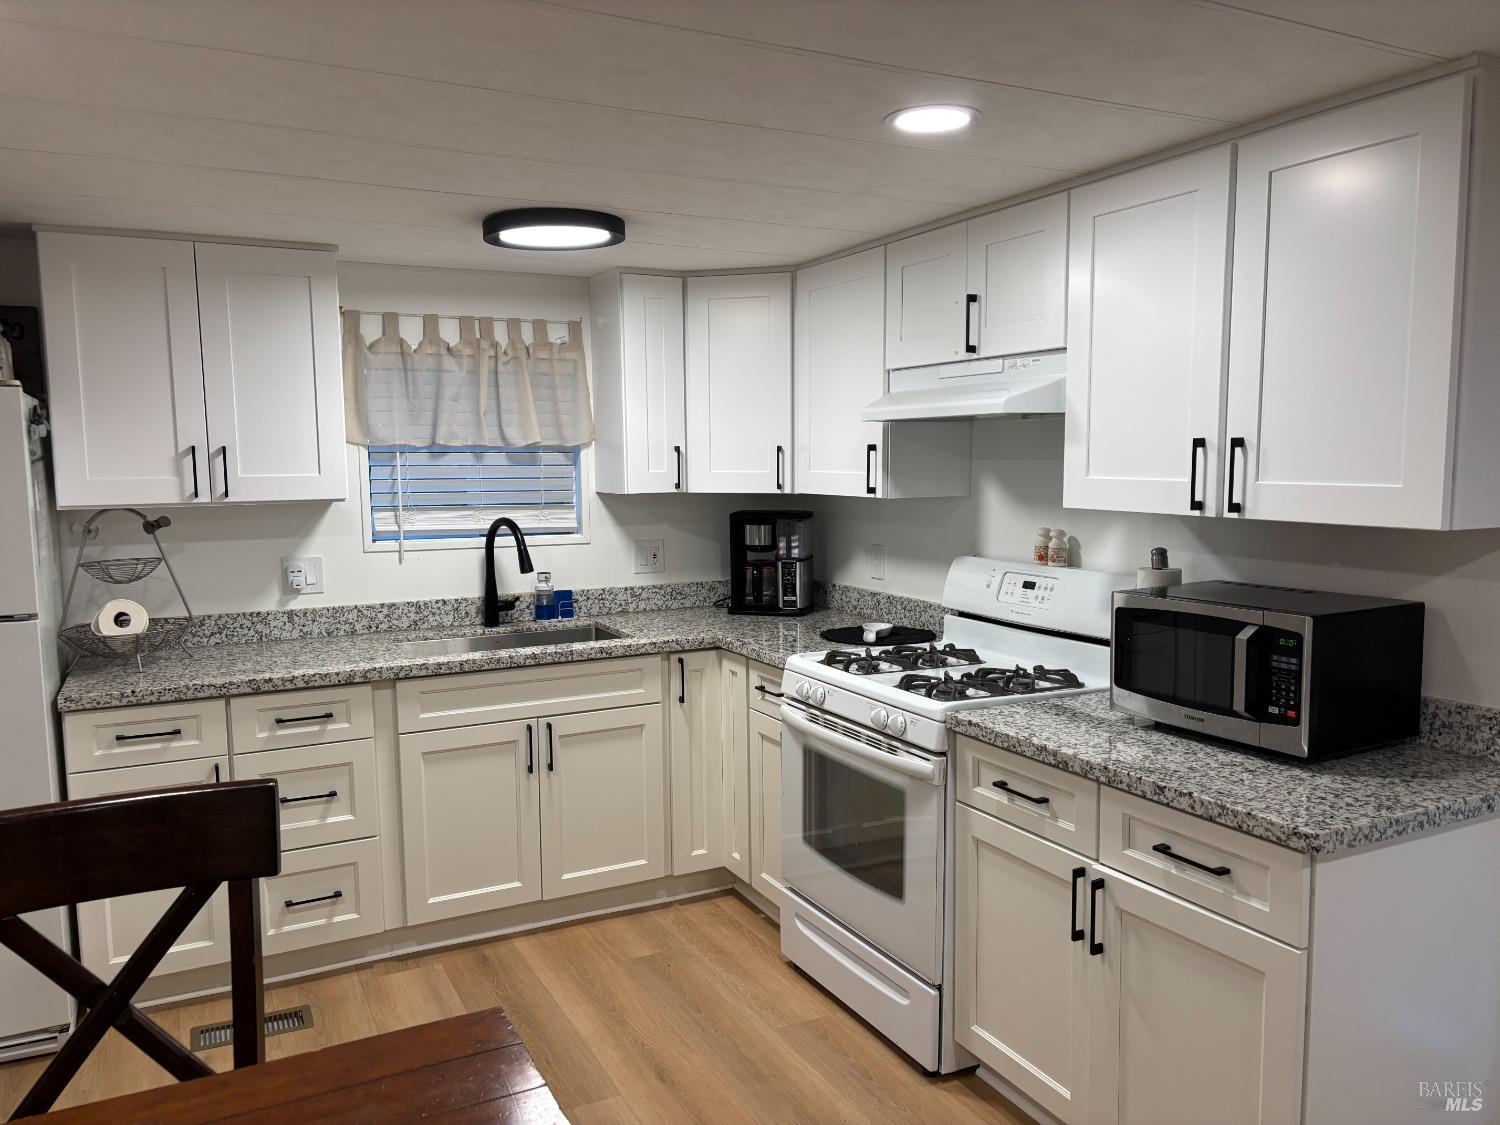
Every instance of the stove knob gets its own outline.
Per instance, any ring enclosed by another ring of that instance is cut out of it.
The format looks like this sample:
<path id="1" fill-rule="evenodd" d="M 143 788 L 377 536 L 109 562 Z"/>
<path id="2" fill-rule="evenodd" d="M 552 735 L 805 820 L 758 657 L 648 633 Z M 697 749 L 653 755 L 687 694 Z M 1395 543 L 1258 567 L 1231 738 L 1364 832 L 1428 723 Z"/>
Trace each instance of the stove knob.
<path id="1" fill-rule="evenodd" d="M 813 686 L 811 693 L 811 701 L 818 706 L 822 706 L 825 702 L 827 695 L 826 689 L 821 686 Z"/>
<path id="2" fill-rule="evenodd" d="M 801 681 L 796 685 L 795 690 L 796 695 L 801 699 L 805 701 L 809 699 L 811 694 L 811 685 L 806 681 Z"/>
<path id="3" fill-rule="evenodd" d="M 890 733 L 899 737 L 905 734 L 907 726 L 906 718 L 901 713 L 892 713 L 886 726 L 886 728 Z"/>
<path id="4" fill-rule="evenodd" d="M 888 715 L 884 708 L 877 707 L 872 710 L 870 717 L 870 722 L 873 727 L 880 730 L 887 729 Z"/>

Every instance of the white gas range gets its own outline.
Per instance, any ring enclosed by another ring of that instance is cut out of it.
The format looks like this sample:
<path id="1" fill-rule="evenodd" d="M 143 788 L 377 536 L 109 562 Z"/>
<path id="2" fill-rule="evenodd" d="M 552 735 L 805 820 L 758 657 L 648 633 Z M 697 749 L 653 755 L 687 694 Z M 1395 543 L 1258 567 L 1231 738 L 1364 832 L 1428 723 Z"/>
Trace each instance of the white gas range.
<path id="1" fill-rule="evenodd" d="M 782 952 L 930 1071 L 949 1072 L 974 1062 L 959 1055 L 944 994 L 953 971 L 950 816 L 955 797 L 948 757 L 953 741 L 945 720 L 959 710 L 1022 704 L 1108 688 L 1111 593 L 1132 584 L 1127 576 L 965 556 L 952 563 L 944 590 L 945 619 L 942 639 L 925 645 L 849 647 L 789 657 L 782 682 L 782 871 L 788 889 L 781 912 Z"/>

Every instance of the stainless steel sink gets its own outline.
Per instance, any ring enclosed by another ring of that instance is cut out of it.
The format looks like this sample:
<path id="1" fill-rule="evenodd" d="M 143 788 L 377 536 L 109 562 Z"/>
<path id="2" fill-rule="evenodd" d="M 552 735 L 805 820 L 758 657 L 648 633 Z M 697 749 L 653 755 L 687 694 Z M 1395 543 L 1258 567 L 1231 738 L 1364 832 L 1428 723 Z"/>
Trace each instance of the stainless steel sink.
<path id="1" fill-rule="evenodd" d="M 622 639 L 623 635 L 601 625 L 589 624 L 569 627 L 489 633 L 475 636 L 416 640 L 401 642 L 402 647 L 414 655 L 435 656 L 491 650 L 585 643 Z"/>

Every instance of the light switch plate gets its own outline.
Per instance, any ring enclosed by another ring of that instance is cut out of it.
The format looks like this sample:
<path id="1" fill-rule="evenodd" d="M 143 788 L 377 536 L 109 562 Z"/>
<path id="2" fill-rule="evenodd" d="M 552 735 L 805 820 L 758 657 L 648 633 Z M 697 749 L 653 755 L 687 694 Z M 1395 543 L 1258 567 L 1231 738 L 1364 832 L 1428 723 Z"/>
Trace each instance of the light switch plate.
<path id="1" fill-rule="evenodd" d="M 885 570 L 886 552 L 884 544 L 871 544 L 870 549 L 870 577 L 874 580 L 885 580 Z"/>
<path id="2" fill-rule="evenodd" d="M 321 556 L 305 556 L 301 557 L 282 557 L 281 568 L 283 592 L 291 595 L 318 594 L 324 592 L 324 581 L 323 560 Z"/>
<path id="3" fill-rule="evenodd" d="M 634 573 L 639 574 L 665 572 L 664 550 L 664 539 L 634 541 Z"/>

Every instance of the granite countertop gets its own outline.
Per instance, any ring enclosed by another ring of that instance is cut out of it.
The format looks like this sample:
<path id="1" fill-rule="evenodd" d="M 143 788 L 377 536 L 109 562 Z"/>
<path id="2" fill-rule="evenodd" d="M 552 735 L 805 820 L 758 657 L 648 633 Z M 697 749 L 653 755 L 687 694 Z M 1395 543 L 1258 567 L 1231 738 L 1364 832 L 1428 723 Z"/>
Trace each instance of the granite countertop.
<path id="1" fill-rule="evenodd" d="M 598 622 L 624 635 L 620 640 L 493 650 L 435 656 L 415 655 L 400 642 L 423 638 L 480 635 L 487 631 L 479 627 L 365 633 L 356 635 L 201 647 L 157 653 L 146 658 L 143 672 L 121 661 L 81 660 L 68 672 L 57 699 L 58 711 L 67 712 L 503 668 L 720 648 L 780 668 L 790 654 L 827 648 L 820 631 L 869 619 L 849 612 L 825 608 L 797 618 L 734 616 L 719 608 L 692 608 L 606 614 L 545 623 L 519 622 L 502 625 L 501 630 L 558 628 Z"/>
<path id="2" fill-rule="evenodd" d="M 1106 692 L 1058 700 L 959 712 L 948 721 L 954 731 L 1296 850 L 1325 856 L 1487 815 L 1500 808 L 1500 760 L 1478 753 L 1467 753 L 1420 738 L 1327 761 L 1305 762 L 1163 728 L 1136 728 L 1127 715 L 1110 710 Z"/>

